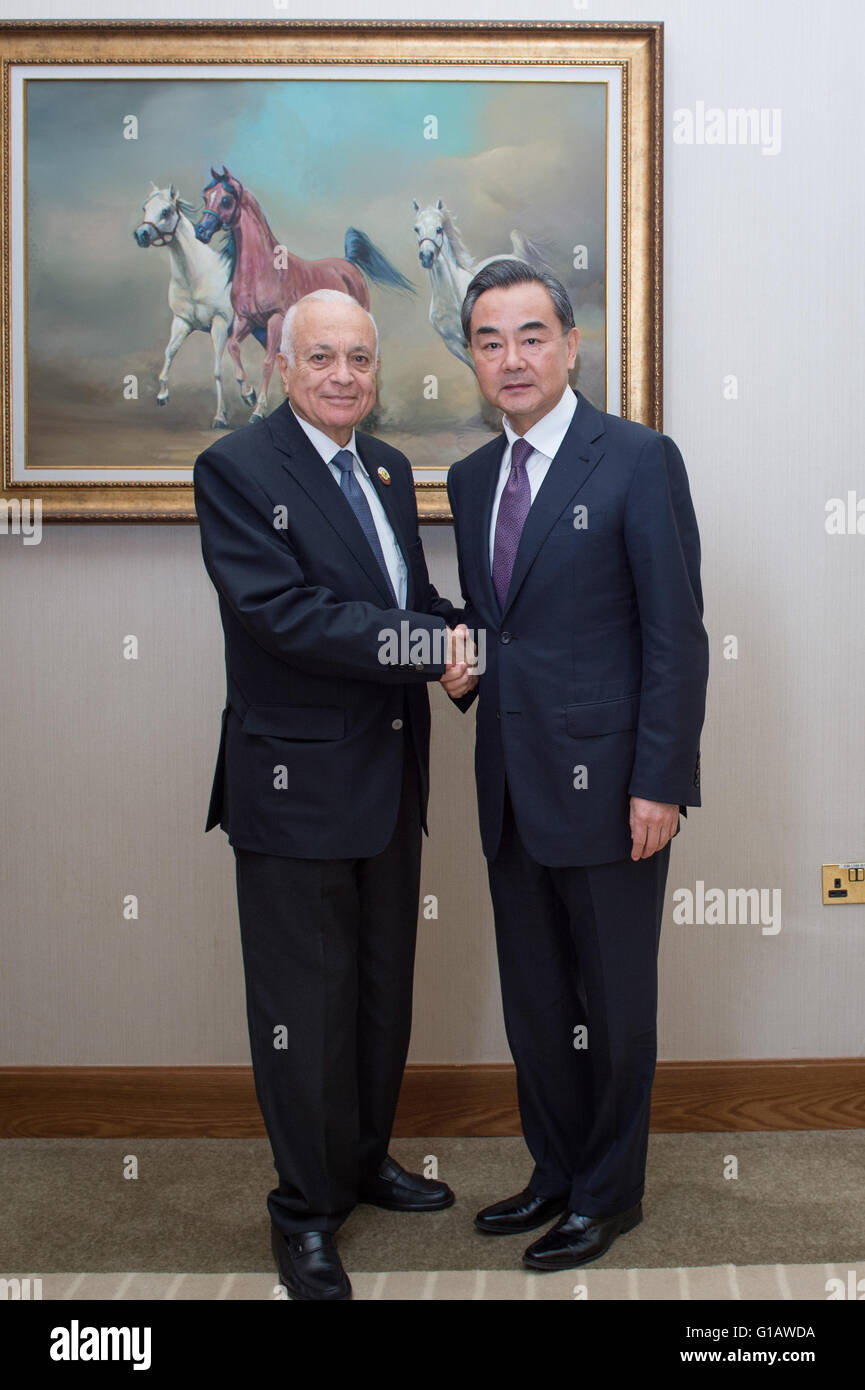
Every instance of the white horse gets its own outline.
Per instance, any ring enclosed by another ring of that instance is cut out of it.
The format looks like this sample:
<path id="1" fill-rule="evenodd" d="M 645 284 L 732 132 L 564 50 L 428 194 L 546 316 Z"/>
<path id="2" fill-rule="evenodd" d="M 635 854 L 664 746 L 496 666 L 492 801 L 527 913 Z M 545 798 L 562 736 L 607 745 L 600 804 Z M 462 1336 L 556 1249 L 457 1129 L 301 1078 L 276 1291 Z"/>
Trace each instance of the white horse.
<path id="1" fill-rule="evenodd" d="M 233 319 L 230 287 L 234 265 L 233 248 L 229 241 L 221 248 L 202 243 L 197 237 L 191 217 L 197 213 L 196 206 L 180 197 L 174 185 L 160 190 L 151 182 L 152 191 L 143 205 L 144 217 L 132 234 L 141 248 L 168 246 L 170 255 L 170 275 L 168 298 L 172 319 L 156 398 L 158 406 L 165 406 L 169 401 L 168 374 L 174 357 L 191 332 L 198 330 L 210 333 L 213 355 L 213 374 L 216 391 L 216 411 L 212 424 L 213 429 L 227 428 L 222 381 L 222 357 Z M 244 376 L 238 382 L 244 401 L 254 403 L 255 391 Z"/>
<path id="2" fill-rule="evenodd" d="M 417 200 L 412 200 L 416 218 L 414 229 L 417 236 L 419 260 L 422 266 L 430 272 L 431 294 L 429 313 L 430 321 L 450 352 L 474 371 L 474 366 L 465 344 L 460 317 L 460 311 L 468 286 L 475 274 L 492 261 L 503 259 L 522 260 L 540 268 L 546 265 L 539 248 L 514 229 L 509 233 L 513 251 L 475 261 L 458 230 L 454 216 L 439 198 L 435 206 L 421 210 Z"/>

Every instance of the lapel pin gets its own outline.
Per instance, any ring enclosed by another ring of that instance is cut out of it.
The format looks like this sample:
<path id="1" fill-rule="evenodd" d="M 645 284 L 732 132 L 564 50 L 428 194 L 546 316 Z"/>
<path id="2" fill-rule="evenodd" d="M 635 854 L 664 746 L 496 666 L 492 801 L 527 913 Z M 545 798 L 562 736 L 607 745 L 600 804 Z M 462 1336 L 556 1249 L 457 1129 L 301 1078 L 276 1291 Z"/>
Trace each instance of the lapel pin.
<path id="1" fill-rule="evenodd" d="M 390 485 L 391 479 L 390 475 L 386 468 L 380 466 L 377 470 L 378 475 L 383 484 Z"/>

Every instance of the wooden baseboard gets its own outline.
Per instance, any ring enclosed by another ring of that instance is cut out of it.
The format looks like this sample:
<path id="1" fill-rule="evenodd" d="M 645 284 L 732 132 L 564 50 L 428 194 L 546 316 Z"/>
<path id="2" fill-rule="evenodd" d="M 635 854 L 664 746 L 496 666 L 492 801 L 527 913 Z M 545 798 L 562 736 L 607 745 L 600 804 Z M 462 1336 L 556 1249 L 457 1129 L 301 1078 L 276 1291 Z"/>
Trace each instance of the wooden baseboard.
<path id="1" fill-rule="evenodd" d="M 247 1137 L 265 1134 L 249 1067 L 0 1067 L 0 1137 Z M 865 1058 L 659 1062 L 653 1091 L 652 1128 L 654 1132 L 865 1129 Z M 406 1069 L 394 1132 L 397 1137 L 446 1136 L 506 1136 L 520 1133 L 513 1067 L 508 1064 L 418 1065 Z"/>

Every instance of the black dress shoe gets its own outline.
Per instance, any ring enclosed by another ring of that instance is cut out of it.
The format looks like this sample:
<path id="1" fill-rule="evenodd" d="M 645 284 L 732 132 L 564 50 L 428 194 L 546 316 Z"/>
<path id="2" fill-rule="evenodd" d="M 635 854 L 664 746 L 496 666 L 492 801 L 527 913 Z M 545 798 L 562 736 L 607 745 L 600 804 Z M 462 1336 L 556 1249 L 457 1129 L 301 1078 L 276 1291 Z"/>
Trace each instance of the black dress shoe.
<path id="1" fill-rule="evenodd" d="M 508 1235 L 525 1233 L 547 1223 L 554 1217 L 567 1210 L 567 1197 L 555 1198 L 543 1198 L 525 1189 L 519 1193 L 481 1210 L 475 1218 L 475 1228 L 484 1233 Z"/>
<path id="2" fill-rule="evenodd" d="M 329 1232 L 314 1231 L 285 1235 L 272 1226 L 272 1248 L 281 1281 L 294 1301 L 330 1300 L 347 1300 L 352 1298 L 351 1285 L 341 1262 L 333 1234 Z"/>
<path id="3" fill-rule="evenodd" d="M 383 1161 L 376 1176 L 359 1184 L 358 1201 L 385 1209 L 397 1211 L 432 1211 L 450 1207 L 454 1201 L 454 1193 L 447 1185 L 406 1171 L 392 1157 L 388 1156 Z"/>
<path id="4" fill-rule="evenodd" d="M 543 1236 L 524 1251 L 523 1263 L 531 1268 L 543 1270 L 559 1270 L 575 1268 L 598 1259 L 608 1251 L 616 1238 L 630 1230 L 642 1221 L 642 1207 L 639 1203 L 626 1211 L 610 1217 L 603 1218 L 568 1212 Z"/>

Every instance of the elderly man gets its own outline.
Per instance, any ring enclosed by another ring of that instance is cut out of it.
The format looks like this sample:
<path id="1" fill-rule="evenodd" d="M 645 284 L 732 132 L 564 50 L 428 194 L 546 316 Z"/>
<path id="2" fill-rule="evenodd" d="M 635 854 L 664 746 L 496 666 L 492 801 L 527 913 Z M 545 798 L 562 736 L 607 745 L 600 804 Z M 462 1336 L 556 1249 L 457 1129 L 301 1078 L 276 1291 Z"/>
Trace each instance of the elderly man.
<path id="1" fill-rule="evenodd" d="M 700 805 L 699 750 L 708 668 L 708 640 L 702 621 L 699 537 L 685 466 L 671 438 L 601 411 L 568 385 L 580 338 L 566 290 L 556 278 L 518 261 L 498 259 L 482 269 L 468 287 L 461 318 L 482 393 L 504 413 L 503 434 L 451 468 L 448 479 L 467 621 L 487 628 L 486 669 L 479 682 L 476 765 L 481 832 L 493 903 L 505 1021 L 516 1066 L 521 1119 L 535 1167 L 524 1189 L 478 1212 L 475 1225 L 483 1234 L 519 1236 L 559 1219 L 524 1251 L 523 1263 L 540 1270 L 575 1268 L 598 1258 L 640 1221 L 656 1043 L 657 954 L 670 846 L 686 807 Z M 471 701 L 465 670 L 444 682 L 465 709 Z"/>
<path id="2" fill-rule="evenodd" d="M 250 1040 L 257 1094 L 272 1147 L 279 1185 L 268 1196 L 274 1253 L 283 1283 L 295 1300 L 336 1300 L 352 1296 L 333 1236 L 358 1201 L 398 1211 L 428 1212 L 450 1206 L 454 1196 L 446 1184 L 406 1172 L 386 1153 L 409 1041 L 422 829 L 426 831 L 430 718 L 426 684 L 445 675 L 458 682 L 467 671 L 452 645 L 459 614 L 430 584 L 418 530 L 412 471 L 403 454 L 355 428 L 375 402 L 379 344 L 373 318 L 346 294 L 322 289 L 302 299 L 286 314 L 278 363 L 287 399 L 271 416 L 222 438 L 197 457 L 194 480 L 204 562 L 217 592 L 225 638 L 227 690 L 219 754 L 206 830 L 220 823 L 234 849 Z M 410 661 L 387 640 L 408 619 L 413 636 Z"/>

